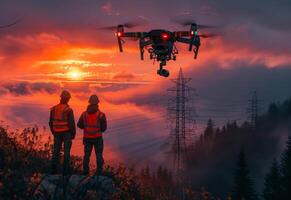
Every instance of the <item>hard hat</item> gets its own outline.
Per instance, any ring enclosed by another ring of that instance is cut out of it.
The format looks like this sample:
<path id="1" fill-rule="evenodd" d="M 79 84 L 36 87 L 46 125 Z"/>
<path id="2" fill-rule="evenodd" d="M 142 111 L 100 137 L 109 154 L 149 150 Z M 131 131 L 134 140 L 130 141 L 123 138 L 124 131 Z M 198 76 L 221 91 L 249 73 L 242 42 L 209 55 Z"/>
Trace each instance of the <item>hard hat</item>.
<path id="1" fill-rule="evenodd" d="M 95 95 L 91 95 L 89 99 L 89 103 L 92 104 L 98 104 L 99 103 L 99 99 L 97 95 L 93 94 Z"/>
<path id="2" fill-rule="evenodd" d="M 60 96 L 62 99 L 67 99 L 71 98 L 71 95 L 67 90 L 63 90 Z"/>

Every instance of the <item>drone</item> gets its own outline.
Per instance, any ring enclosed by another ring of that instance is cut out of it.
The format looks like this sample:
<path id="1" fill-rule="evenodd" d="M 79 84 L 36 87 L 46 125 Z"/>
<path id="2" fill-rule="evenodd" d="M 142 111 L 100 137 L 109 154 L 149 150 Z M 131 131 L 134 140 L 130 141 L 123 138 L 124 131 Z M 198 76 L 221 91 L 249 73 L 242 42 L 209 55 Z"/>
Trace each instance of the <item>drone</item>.
<path id="1" fill-rule="evenodd" d="M 176 31 L 172 32 L 164 29 L 155 29 L 148 32 L 125 32 L 125 28 L 132 28 L 139 25 L 136 23 L 128 23 L 120 24 L 116 26 L 104 27 L 98 29 L 101 30 L 116 30 L 115 34 L 120 52 L 123 52 L 123 44 L 125 43 L 125 39 L 129 39 L 139 41 L 140 58 L 144 61 L 144 57 L 145 49 L 149 54 L 150 60 L 156 61 L 160 63 L 160 67 L 157 71 L 157 74 L 164 77 L 168 77 L 170 74 L 169 70 L 164 69 L 168 61 L 172 60 L 175 61 L 178 50 L 174 43 L 178 42 L 188 44 L 188 50 L 193 51 L 194 55 L 194 59 L 197 59 L 198 54 L 201 43 L 200 38 L 206 38 L 215 37 L 215 34 L 202 34 L 198 33 L 198 29 L 202 29 L 213 28 L 213 26 L 203 25 L 198 24 L 194 22 L 189 21 L 185 22 L 179 22 L 181 25 L 190 27 L 188 31 Z"/>

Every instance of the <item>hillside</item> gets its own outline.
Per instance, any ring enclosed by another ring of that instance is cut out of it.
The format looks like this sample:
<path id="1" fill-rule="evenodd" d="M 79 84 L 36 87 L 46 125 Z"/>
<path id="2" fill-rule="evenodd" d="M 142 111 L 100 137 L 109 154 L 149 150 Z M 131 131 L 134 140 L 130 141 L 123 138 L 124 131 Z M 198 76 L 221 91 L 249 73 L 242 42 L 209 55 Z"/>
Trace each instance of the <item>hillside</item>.
<path id="1" fill-rule="evenodd" d="M 48 184 L 50 179 L 58 179 L 58 177 L 53 177 L 47 174 L 49 167 L 52 145 L 50 139 L 44 143 L 42 137 L 38 130 L 38 127 L 28 128 L 21 131 L 19 130 L 10 130 L 8 126 L 1 125 L 0 130 L 0 199 L 7 200 L 38 199 L 42 199 L 38 194 L 46 190 L 39 189 L 39 185 L 43 185 L 49 192 L 52 187 L 62 188 L 62 184 L 58 181 Z M 133 172 L 121 165 L 115 168 L 106 165 L 102 179 L 113 184 L 111 190 L 116 191 L 112 193 L 112 199 L 144 199 Z M 72 174 L 81 174 L 81 158 L 72 155 L 71 163 L 72 169 Z M 94 186 L 85 184 L 82 191 L 84 192 L 84 188 L 91 191 Z M 87 197 L 86 194 L 82 194 L 81 200 Z M 88 180 L 95 180 L 94 177 L 88 177 Z M 66 176 L 64 180 L 70 179 L 71 176 Z M 81 177 L 82 176 L 75 176 L 75 180 Z M 70 181 L 73 185 L 74 181 Z M 45 194 L 46 197 L 49 194 Z"/>

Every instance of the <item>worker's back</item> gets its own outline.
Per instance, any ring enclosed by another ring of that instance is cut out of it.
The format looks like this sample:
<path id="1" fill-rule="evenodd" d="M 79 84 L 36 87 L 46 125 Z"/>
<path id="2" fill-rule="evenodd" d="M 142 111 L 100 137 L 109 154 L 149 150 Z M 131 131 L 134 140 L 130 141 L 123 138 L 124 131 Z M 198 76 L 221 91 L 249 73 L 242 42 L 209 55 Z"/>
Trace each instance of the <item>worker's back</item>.
<path id="1" fill-rule="evenodd" d="M 93 148 L 94 146 L 95 152 L 97 165 L 97 169 L 96 173 L 101 174 L 103 167 L 104 160 L 103 159 L 103 133 L 106 131 L 107 127 L 107 123 L 105 114 L 99 110 L 99 100 L 97 96 L 96 95 L 92 95 L 89 99 L 89 104 L 85 112 L 83 112 L 79 119 L 78 124 L 77 124 L 80 129 L 83 129 L 83 139 L 84 149 L 83 170 L 84 174 L 88 174 L 89 172 L 89 168 L 90 156 Z"/>
<path id="2" fill-rule="evenodd" d="M 75 123 L 73 111 L 68 104 L 71 97 L 70 93 L 65 90 L 60 94 L 61 100 L 60 98 L 60 103 L 52 107 L 50 111 L 50 116 L 49 125 L 52 133 L 54 137 L 54 141 L 52 158 L 51 163 L 51 173 L 56 174 L 59 163 L 62 144 L 64 144 L 64 158 L 63 173 L 69 173 L 70 169 L 70 152 L 72 144 L 72 139 L 74 139 L 76 131 L 75 127 Z"/>

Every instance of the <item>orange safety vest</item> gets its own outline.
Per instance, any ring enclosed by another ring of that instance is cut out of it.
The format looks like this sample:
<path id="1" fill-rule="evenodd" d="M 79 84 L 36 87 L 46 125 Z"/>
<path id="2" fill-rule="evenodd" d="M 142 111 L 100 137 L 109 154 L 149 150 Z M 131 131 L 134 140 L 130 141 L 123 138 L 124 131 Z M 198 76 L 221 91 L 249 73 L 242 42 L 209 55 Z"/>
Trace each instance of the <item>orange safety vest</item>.
<path id="1" fill-rule="evenodd" d="M 99 111 L 95 112 L 97 113 L 91 113 L 85 112 L 83 113 L 84 127 L 84 138 L 97 138 L 102 137 L 101 126 L 101 118 L 103 117 L 103 113 Z"/>
<path id="2" fill-rule="evenodd" d="M 68 114 L 67 114 L 70 109 L 71 108 L 67 105 L 65 104 L 58 104 L 52 108 L 52 121 L 53 131 L 57 133 L 61 132 L 65 132 L 70 130 L 68 120 Z"/>

